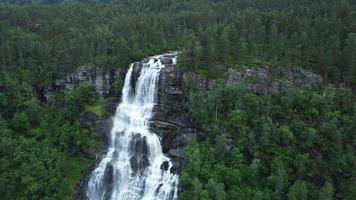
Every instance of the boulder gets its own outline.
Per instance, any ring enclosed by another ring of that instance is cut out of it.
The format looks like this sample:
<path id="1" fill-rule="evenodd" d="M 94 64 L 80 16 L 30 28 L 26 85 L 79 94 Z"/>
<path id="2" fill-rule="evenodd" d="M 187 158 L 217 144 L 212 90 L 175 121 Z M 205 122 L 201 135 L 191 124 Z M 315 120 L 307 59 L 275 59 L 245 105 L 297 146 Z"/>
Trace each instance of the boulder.
<path id="1" fill-rule="evenodd" d="M 160 58 L 161 63 L 164 64 L 172 64 L 173 62 L 171 58 L 166 56 L 164 56 Z"/>
<path id="2" fill-rule="evenodd" d="M 98 119 L 99 118 L 97 114 L 93 112 L 86 112 L 82 114 L 80 118 L 80 127 L 83 128 L 92 128 L 95 124 Z"/>
<path id="3" fill-rule="evenodd" d="M 110 98 L 105 98 L 104 101 L 104 109 L 107 113 L 111 115 L 111 116 L 115 114 L 117 107 L 120 101 L 120 98 L 118 97 L 108 97 Z"/>
<path id="4" fill-rule="evenodd" d="M 175 149 L 171 149 L 169 150 L 169 154 L 174 157 L 180 159 L 186 159 L 187 157 L 185 150 L 182 148 L 179 148 Z"/>
<path id="5" fill-rule="evenodd" d="M 104 106 L 104 110 L 108 113 L 112 114 L 111 115 L 115 114 L 118 104 L 116 103 L 106 103 Z"/>
<path id="6" fill-rule="evenodd" d="M 113 122 L 111 117 L 107 118 L 101 119 L 99 123 L 96 128 L 96 135 L 100 138 L 104 140 L 106 140 L 110 134 L 112 126 L 113 126 Z"/>
<path id="7" fill-rule="evenodd" d="M 169 167 L 169 165 L 168 161 L 164 161 L 161 166 L 160 169 L 164 171 L 167 171 Z"/>
<path id="8" fill-rule="evenodd" d="M 170 173 L 179 174 L 181 170 L 184 166 L 186 163 L 187 165 L 187 161 L 186 159 L 184 160 L 180 159 L 182 160 L 177 160 L 173 161 L 172 166 L 170 169 Z"/>
<path id="9" fill-rule="evenodd" d="M 181 134 L 180 136 L 176 137 L 172 140 L 172 144 L 171 148 L 179 148 L 183 147 L 188 144 L 189 141 L 195 138 L 196 138 L 196 134 L 192 132 L 194 131 L 193 130 L 189 130 L 191 131 L 188 131 L 188 133 Z"/>

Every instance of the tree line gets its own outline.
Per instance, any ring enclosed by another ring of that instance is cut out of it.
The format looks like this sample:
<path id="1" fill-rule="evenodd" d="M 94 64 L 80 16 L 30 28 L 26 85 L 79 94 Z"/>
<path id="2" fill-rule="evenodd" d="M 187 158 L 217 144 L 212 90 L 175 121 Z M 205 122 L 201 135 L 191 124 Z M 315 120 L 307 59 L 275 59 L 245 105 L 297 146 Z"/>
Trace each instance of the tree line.
<path id="1" fill-rule="evenodd" d="M 130 63 L 148 56 L 172 50 L 180 51 L 179 64 L 182 69 L 193 71 L 203 76 L 219 78 L 224 69 L 245 66 L 251 67 L 268 65 L 277 68 L 281 66 L 300 66 L 320 74 L 329 82 L 346 87 L 355 87 L 356 45 L 355 2 L 346 0 L 252 0 L 139 0 L 93 1 L 1 0 L 0 5 L 0 169 L 0 194 L 3 199 L 69 199 L 81 174 L 95 159 L 93 153 L 97 144 L 92 131 L 80 128 L 78 117 L 90 107 L 100 106 L 100 102 L 87 84 L 72 91 L 57 91 L 45 102 L 40 102 L 32 92 L 48 86 L 55 80 L 83 65 L 95 68 L 111 69 L 115 68 L 126 69 Z M 218 87 L 207 95 L 207 104 L 196 104 L 192 93 L 189 104 L 198 106 L 191 110 L 199 127 L 213 124 L 219 127 L 209 131 L 210 136 L 204 141 L 190 144 L 188 154 L 193 160 L 182 173 L 183 198 L 210 199 L 252 199 L 303 199 L 352 198 L 355 193 L 354 157 L 355 153 L 354 131 L 353 97 L 347 89 L 326 92 L 308 90 L 281 96 L 257 96 L 248 92 L 238 93 L 239 89 Z"/>

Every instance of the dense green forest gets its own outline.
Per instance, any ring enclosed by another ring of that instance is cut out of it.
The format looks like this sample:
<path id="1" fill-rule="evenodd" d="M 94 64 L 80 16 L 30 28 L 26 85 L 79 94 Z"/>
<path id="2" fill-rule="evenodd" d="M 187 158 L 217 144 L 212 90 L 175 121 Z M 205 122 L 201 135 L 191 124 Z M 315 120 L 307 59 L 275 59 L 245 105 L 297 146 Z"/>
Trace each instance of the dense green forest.
<path id="1" fill-rule="evenodd" d="M 277 95 L 265 95 L 261 96 L 247 92 L 240 85 L 227 87 L 218 84 L 212 91 L 204 95 L 192 94 L 189 106 L 198 123 L 208 131 L 205 139 L 199 143 L 195 141 L 189 145 L 188 150 L 190 161 L 188 165 L 183 169 L 182 180 L 184 191 L 181 199 L 252 199 L 256 200 L 269 199 L 289 199 L 293 200 L 310 199 L 354 199 L 356 192 L 356 156 L 355 151 L 356 131 L 355 99 L 350 90 L 344 89 L 327 88 L 322 90 L 307 88 Z M 202 98 L 206 99 L 205 103 L 201 103 Z"/>
<path id="2" fill-rule="evenodd" d="M 221 78 L 221 68 L 245 66 L 251 67 L 268 66 L 277 68 L 281 66 L 299 66 L 322 75 L 325 81 L 333 85 L 326 87 L 306 88 L 281 95 L 255 95 L 239 86 L 226 87 L 220 84 L 215 85 L 214 89 L 202 95 L 191 89 L 188 104 L 198 126 L 208 133 L 202 141 L 194 141 L 188 146 L 189 163 L 182 172 L 182 199 L 353 199 L 356 194 L 356 134 L 355 97 L 353 93 L 356 83 L 356 3 L 350 0 L 149 0 L 85 1 L 37 0 L 2 0 L 0 6 L 0 192 L 1 199 L 69 199 L 81 174 L 95 159 L 96 139 L 91 130 L 81 129 L 79 125 L 79 115 L 100 102 L 88 84 L 81 86 L 72 91 L 57 91 L 46 101 L 37 98 L 39 88 L 48 87 L 54 80 L 84 64 L 95 68 L 126 69 L 130 63 L 148 56 L 172 50 L 181 51 L 179 64 L 182 69 L 215 79 Z M 207 99 L 204 104 L 198 103 L 201 98 Z"/>

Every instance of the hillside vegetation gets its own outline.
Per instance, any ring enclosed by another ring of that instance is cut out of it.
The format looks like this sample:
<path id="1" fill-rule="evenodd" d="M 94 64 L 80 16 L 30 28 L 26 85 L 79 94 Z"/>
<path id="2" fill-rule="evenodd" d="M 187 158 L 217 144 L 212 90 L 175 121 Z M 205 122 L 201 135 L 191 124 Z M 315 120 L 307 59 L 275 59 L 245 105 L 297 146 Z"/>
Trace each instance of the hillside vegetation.
<path id="1" fill-rule="evenodd" d="M 300 66 L 323 76 L 324 81 L 332 84 L 328 87 L 306 88 L 281 94 L 267 95 L 256 95 L 238 85 L 227 87 L 223 84 L 216 84 L 213 89 L 203 94 L 188 88 L 189 98 L 188 105 L 198 128 L 206 132 L 205 137 L 191 143 L 187 150 L 190 162 L 184 169 L 181 178 L 181 199 L 353 199 L 356 195 L 356 137 L 355 98 L 354 93 L 356 82 L 356 22 L 355 1 L 351 0 L 198 0 L 128 0 L 106 1 L 59 1 L 3 0 L 0 5 L 0 195 L 2 199 L 69 199 L 83 171 L 95 162 L 96 139 L 92 131 L 79 128 L 79 116 L 88 109 L 102 114 L 101 102 L 87 83 L 71 91 L 57 91 L 44 100 L 45 90 L 55 80 L 83 65 L 95 68 L 116 69 L 127 69 L 130 63 L 148 56 L 172 50 L 180 50 L 179 65 L 184 71 L 192 71 L 204 77 L 220 80 L 224 71 L 229 68 L 269 66 L 276 69 L 282 66 L 295 67 Z"/>

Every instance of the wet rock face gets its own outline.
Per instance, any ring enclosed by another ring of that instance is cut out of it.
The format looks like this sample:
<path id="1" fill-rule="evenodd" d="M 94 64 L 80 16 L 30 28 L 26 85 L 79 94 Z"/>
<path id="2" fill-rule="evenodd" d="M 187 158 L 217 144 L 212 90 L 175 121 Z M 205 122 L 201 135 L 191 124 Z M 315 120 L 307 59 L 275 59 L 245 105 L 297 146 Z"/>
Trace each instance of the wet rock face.
<path id="1" fill-rule="evenodd" d="M 111 129 L 113 125 L 113 121 L 111 117 L 105 117 L 107 118 L 102 118 L 98 124 L 95 128 L 96 136 L 100 138 L 101 140 L 106 141 L 107 141 L 108 138 L 111 131 Z"/>
<path id="2" fill-rule="evenodd" d="M 134 152 L 133 153 L 130 159 L 130 163 L 134 173 L 137 173 L 142 174 L 146 168 L 149 164 L 148 157 L 148 151 L 149 151 L 146 139 L 147 138 L 143 136 L 143 138 L 140 134 L 136 134 L 133 139 L 130 145 L 130 152 Z"/>
<path id="3" fill-rule="evenodd" d="M 192 120 L 190 115 L 187 110 L 186 105 L 186 99 L 182 84 L 183 80 L 183 74 L 182 70 L 177 67 L 177 65 L 172 62 L 172 57 L 162 57 L 160 62 L 164 62 L 168 63 L 161 71 L 160 76 L 158 94 L 158 103 L 153 110 L 153 113 L 151 126 L 157 134 L 158 134 L 162 137 L 163 151 L 167 154 L 172 147 L 172 140 L 180 136 L 184 132 L 191 131 L 193 130 L 189 127 L 193 127 Z"/>
<path id="4" fill-rule="evenodd" d="M 174 63 L 174 56 L 168 55 L 156 60 L 166 64 L 165 68 L 161 70 L 157 95 L 157 105 L 154 107 L 150 124 L 153 131 L 160 136 L 164 153 L 168 156 L 172 158 L 173 166 L 169 166 L 168 162 L 162 163 L 161 168 L 163 171 L 169 170 L 175 173 L 179 173 L 181 169 L 186 162 L 184 147 L 192 137 L 186 137 L 182 135 L 190 134 L 194 135 L 196 131 L 192 128 L 192 120 L 185 106 L 186 100 L 182 85 L 183 73 Z M 148 148 L 146 138 L 137 133 L 130 147 L 135 150 L 131 156 L 130 163 L 135 173 L 143 173 L 143 171 L 148 165 Z M 98 121 L 96 128 L 96 133 L 100 140 L 104 140 L 107 142 L 112 126 L 112 117 L 121 98 L 110 97 L 104 99 L 104 105 L 105 111 L 110 115 Z M 92 169 L 90 169 L 87 174 L 83 174 L 82 180 L 78 183 L 77 192 L 73 195 L 73 199 L 86 199 L 85 191 L 87 187 L 87 181 Z M 133 68 L 131 80 L 131 87 L 134 88 L 143 66 L 142 62 L 133 63 Z M 109 189 L 112 185 L 110 178 L 108 176 L 106 183 Z M 105 174 L 110 174 L 112 169 L 110 167 L 105 170 Z M 101 154 L 106 152 L 99 152 Z"/>
<path id="5" fill-rule="evenodd" d="M 131 82 L 130 84 L 132 89 L 135 90 L 137 81 L 140 75 L 142 67 L 143 67 L 143 64 L 140 62 L 135 62 L 137 63 L 133 63 L 132 70 Z"/>
<path id="6" fill-rule="evenodd" d="M 104 179 L 103 183 L 104 183 L 102 187 L 105 188 L 104 193 L 105 198 L 103 199 L 110 199 L 110 195 L 112 191 L 114 183 L 113 182 L 113 166 L 110 162 L 106 167 L 104 173 Z"/>
<path id="7" fill-rule="evenodd" d="M 186 99 L 184 94 L 182 80 L 183 82 L 183 73 L 177 66 L 174 61 L 175 57 L 174 55 L 166 55 L 156 60 L 156 62 L 162 62 L 165 66 L 160 73 L 157 100 L 158 104 L 153 108 L 151 121 L 150 124 L 151 130 L 157 134 L 162 138 L 161 143 L 162 141 L 163 152 L 170 156 L 175 164 L 171 169 L 178 173 L 185 162 L 186 159 L 184 151 L 184 147 L 189 139 L 181 137 L 182 134 L 195 134 L 192 128 L 192 120 L 186 108 Z M 130 161 L 133 166 L 137 169 L 137 173 L 140 173 L 140 168 L 147 164 L 145 156 L 134 155 Z M 136 82 L 143 65 L 140 61 L 133 64 L 132 85 Z M 137 143 L 131 145 L 142 146 L 145 148 L 142 139 L 137 138 Z M 180 144 L 178 149 L 172 150 L 173 146 L 173 141 Z M 161 167 L 164 170 L 169 170 L 167 164 L 163 163 Z M 145 149 L 142 149 L 141 155 L 144 155 Z M 178 141 L 182 139 L 183 141 Z"/>
<path id="8" fill-rule="evenodd" d="M 110 98 L 105 98 L 104 101 L 104 108 L 106 112 L 107 113 L 111 116 L 113 116 L 115 113 L 118 105 L 121 99 L 117 97 L 108 97 Z"/>
<path id="9" fill-rule="evenodd" d="M 164 171 L 167 171 L 169 168 L 169 163 L 166 161 L 164 161 L 161 166 L 160 169 Z"/>

